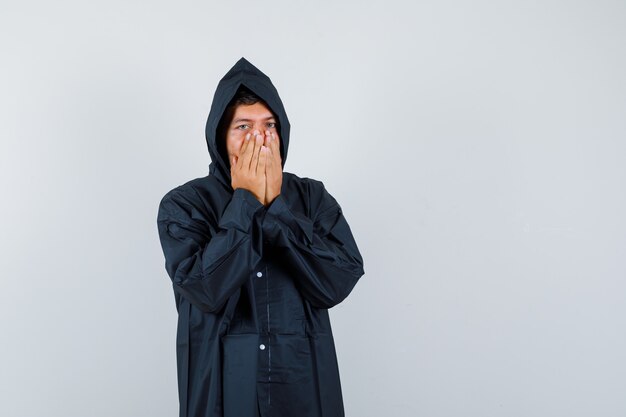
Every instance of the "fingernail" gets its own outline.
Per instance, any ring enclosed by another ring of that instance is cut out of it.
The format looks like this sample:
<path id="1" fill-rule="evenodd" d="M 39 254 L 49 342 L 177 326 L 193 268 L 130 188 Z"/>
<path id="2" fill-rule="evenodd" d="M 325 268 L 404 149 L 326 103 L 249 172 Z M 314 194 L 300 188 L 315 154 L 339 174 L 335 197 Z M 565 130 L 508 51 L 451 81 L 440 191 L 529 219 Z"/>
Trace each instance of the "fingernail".
<path id="1" fill-rule="evenodd" d="M 246 140 L 249 140 L 250 138 L 250 134 L 249 132 L 246 136 Z"/>

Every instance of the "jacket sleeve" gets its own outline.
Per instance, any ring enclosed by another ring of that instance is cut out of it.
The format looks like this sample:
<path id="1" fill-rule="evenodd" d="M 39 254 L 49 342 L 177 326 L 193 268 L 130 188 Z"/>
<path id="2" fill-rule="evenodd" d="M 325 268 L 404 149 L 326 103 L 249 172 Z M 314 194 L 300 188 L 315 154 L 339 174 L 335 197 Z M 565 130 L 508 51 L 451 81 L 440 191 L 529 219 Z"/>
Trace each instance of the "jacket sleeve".
<path id="1" fill-rule="evenodd" d="M 296 284 L 304 298 L 317 308 L 331 308 L 345 299 L 364 273 L 363 260 L 341 208 L 334 198 L 328 193 L 320 182 L 321 186 L 317 213 L 311 213 L 311 218 L 289 209 L 283 196 L 279 195 L 268 207 L 262 221 L 264 238 L 277 249 L 288 267 L 295 276 Z"/>
<path id="2" fill-rule="evenodd" d="M 165 268 L 174 285 L 174 290 L 205 312 L 214 312 L 219 310 L 233 293 L 249 278 L 250 271 L 260 261 L 261 253 L 256 248 L 254 236 L 259 234 L 254 229 L 254 218 L 264 206 L 258 201 L 250 191 L 243 189 L 236 189 L 219 220 L 217 233 L 212 234 L 205 215 L 200 215 L 198 210 L 175 194 L 167 193 L 160 202 L 157 221 L 160 240 L 165 258 Z"/>

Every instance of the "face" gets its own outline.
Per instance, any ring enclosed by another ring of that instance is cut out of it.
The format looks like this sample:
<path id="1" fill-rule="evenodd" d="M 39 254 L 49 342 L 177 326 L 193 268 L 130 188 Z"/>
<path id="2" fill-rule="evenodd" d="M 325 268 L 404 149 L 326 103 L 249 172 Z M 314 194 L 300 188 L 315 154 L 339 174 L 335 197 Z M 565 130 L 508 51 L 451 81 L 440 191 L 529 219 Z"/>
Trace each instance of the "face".
<path id="1" fill-rule="evenodd" d="M 257 130 L 264 136 L 266 130 L 273 134 L 275 139 L 279 140 L 277 125 L 277 120 L 272 114 L 268 107 L 258 101 L 257 103 L 250 105 L 240 105 L 236 107 L 233 117 L 226 133 L 226 144 L 229 160 L 229 165 L 233 156 L 239 157 L 239 152 L 247 134 Z"/>

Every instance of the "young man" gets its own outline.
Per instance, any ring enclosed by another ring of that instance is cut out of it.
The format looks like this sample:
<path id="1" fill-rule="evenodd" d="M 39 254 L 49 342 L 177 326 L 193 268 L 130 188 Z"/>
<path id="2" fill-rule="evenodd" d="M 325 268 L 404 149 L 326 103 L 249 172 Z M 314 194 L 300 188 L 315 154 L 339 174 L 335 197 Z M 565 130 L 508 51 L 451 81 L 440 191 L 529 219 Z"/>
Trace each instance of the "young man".
<path id="1" fill-rule="evenodd" d="M 216 90 L 206 127 L 206 138 L 211 160 L 208 176 L 192 180 L 169 191 L 160 202 L 157 222 L 167 272 L 172 281 L 178 315 L 177 356 L 180 417 L 280 417 L 334 417 L 345 415 L 333 338 L 327 310 L 346 298 L 364 272 L 362 258 L 340 206 L 325 188 L 322 182 L 283 171 L 288 149 L 290 125 L 281 100 L 270 79 L 242 57 L 220 81 Z"/>

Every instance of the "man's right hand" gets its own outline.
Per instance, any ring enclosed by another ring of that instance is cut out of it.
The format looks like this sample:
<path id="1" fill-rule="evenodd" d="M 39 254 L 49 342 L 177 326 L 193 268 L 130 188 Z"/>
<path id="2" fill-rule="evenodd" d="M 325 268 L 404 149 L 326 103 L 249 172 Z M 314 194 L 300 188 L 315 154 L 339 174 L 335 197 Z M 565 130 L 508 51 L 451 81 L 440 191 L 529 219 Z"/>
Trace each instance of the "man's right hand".
<path id="1" fill-rule="evenodd" d="M 244 140 L 238 157 L 232 157 L 231 164 L 231 183 L 233 190 L 240 188 L 246 189 L 253 193 L 256 198 L 264 205 L 266 204 L 265 197 L 266 179 L 265 168 L 268 149 L 263 145 L 264 141 L 263 136 L 259 134 L 255 136 L 248 132 Z"/>

